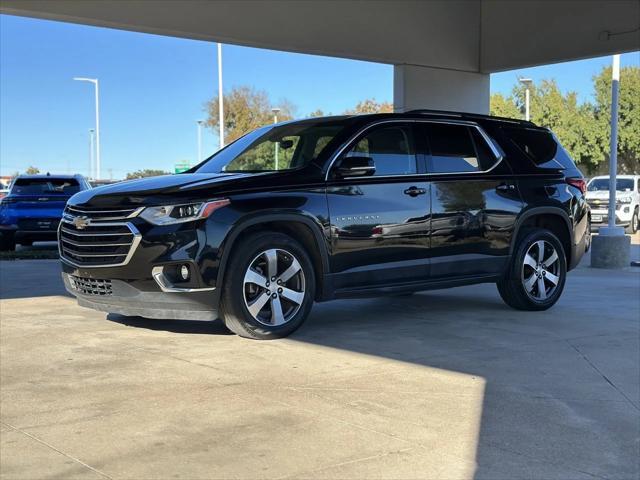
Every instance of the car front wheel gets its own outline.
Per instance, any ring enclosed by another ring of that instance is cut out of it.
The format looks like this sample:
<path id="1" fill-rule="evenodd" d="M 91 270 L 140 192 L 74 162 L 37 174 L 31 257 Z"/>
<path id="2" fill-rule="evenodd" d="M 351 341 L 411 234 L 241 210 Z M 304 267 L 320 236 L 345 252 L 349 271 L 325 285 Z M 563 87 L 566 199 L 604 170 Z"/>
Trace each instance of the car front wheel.
<path id="1" fill-rule="evenodd" d="M 227 266 L 220 307 L 221 317 L 228 329 L 241 336 L 254 339 L 270 339 L 284 337 L 290 334 L 302 325 L 311 310 L 315 295 L 315 276 L 311 260 L 303 247 L 291 237 L 277 232 L 267 232 L 247 236 L 235 247 Z"/>
<path id="2" fill-rule="evenodd" d="M 555 304 L 562 293 L 565 283 L 567 270 L 565 253 L 562 244 L 552 232 L 544 229 L 533 229 L 525 233 L 520 239 L 508 271 L 502 280 L 497 283 L 499 293 L 504 301 L 511 307 L 521 310 L 546 310 Z"/>

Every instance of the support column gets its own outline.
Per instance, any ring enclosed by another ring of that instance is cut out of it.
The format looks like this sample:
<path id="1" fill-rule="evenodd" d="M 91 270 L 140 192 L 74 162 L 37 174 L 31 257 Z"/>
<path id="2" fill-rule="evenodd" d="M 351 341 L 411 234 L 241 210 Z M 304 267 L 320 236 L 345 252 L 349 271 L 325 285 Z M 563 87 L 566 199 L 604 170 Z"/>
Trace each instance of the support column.
<path id="1" fill-rule="evenodd" d="M 485 114 L 489 114 L 490 82 L 488 74 L 402 64 L 394 66 L 394 111 L 399 112 L 404 112 L 415 109 L 429 109 L 458 111 Z"/>

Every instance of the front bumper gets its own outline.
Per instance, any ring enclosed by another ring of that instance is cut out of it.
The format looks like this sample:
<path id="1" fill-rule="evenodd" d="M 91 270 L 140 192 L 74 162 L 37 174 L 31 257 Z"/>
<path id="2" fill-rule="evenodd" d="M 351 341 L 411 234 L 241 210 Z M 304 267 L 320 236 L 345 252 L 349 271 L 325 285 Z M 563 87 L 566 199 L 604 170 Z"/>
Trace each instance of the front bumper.
<path id="1" fill-rule="evenodd" d="M 597 231 L 600 227 L 608 224 L 608 211 L 591 211 L 591 231 L 593 232 Z M 619 213 L 621 212 L 616 211 L 616 218 L 615 222 L 616 226 L 626 227 L 631 223 L 632 214 L 626 215 Z"/>
<path id="2" fill-rule="evenodd" d="M 95 279 L 88 277 L 79 277 L 63 272 L 62 277 L 67 291 L 76 297 L 80 306 L 100 311 L 128 316 L 138 316 L 157 319 L 194 320 L 214 320 L 218 318 L 217 301 L 217 293 L 215 289 L 205 291 L 181 292 L 145 291 L 137 288 L 133 284 L 120 280 Z"/>

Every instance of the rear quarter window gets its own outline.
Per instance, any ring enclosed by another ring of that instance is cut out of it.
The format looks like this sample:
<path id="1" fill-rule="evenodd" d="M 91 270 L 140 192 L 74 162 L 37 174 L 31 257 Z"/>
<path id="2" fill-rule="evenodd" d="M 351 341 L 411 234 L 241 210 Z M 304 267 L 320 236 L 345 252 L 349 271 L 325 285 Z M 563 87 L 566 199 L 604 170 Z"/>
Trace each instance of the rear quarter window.
<path id="1" fill-rule="evenodd" d="M 507 128 L 502 129 L 511 142 L 530 160 L 539 168 L 546 169 L 556 169 L 569 170 L 573 172 L 579 173 L 578 169 L 568 153 L 556 139 L 551 132 L 544 130 L 524 128 Z"/>

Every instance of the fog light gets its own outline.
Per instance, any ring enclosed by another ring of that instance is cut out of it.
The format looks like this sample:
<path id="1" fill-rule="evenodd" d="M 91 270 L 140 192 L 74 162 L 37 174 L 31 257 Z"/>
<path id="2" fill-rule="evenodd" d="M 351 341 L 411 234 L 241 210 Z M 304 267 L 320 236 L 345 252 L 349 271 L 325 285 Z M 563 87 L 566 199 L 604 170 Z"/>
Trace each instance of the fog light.
<path id="1" fill-rule="evenodd" d="M 179 271 L 181 278 L 183 281 L 187 281 L 189 278 L 189 267 L 185 264 L 180 267 Z"/>

